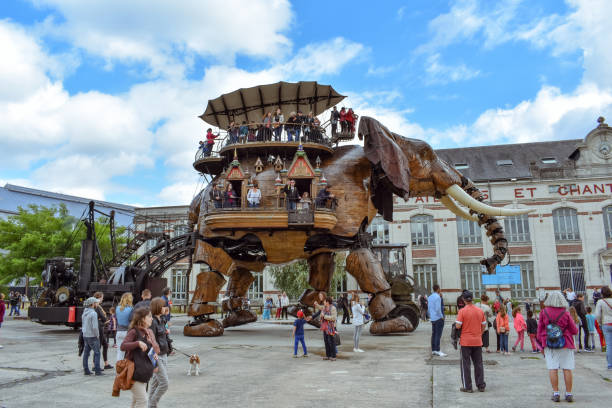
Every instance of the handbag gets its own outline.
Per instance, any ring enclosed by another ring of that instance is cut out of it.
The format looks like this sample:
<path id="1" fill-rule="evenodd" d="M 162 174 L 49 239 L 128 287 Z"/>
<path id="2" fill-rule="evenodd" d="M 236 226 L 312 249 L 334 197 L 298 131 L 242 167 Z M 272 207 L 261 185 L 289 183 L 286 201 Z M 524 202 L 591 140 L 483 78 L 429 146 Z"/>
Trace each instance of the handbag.
<path id="1" fill-rule="evenodd" d="M 334 335 L 334 339 L 336 347 L 337 346 L 341 345 L 341 340 L 339 334 L 337 332 Z"/>
<path id="2" fill-rule="evenodd" d="M 148 352 L 143 352 L 139 347 L 133 350 L 132 354 L 135 367 L 134 369 L 133 380 L 140 382 L 147 383 L 153 375 L 154 367 L 147 353 Z M 138 334 L 137 341 L 142 341 L 148 346 L 148 350 L 153 346 L 149 343 L 146 336 L 141 335 L 139 330 L 136 329 Z"/>

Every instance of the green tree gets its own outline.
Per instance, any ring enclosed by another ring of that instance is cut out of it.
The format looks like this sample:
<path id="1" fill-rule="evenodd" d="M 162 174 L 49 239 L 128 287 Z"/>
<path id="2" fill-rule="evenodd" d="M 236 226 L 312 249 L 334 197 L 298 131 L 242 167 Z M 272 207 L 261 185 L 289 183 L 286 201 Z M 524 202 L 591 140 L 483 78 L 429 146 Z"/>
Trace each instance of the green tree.
<path id="1" fill-rule="evenodd" d="M 61 204 L 57 207 L 48 207 L 33 205 L 29 205 L 27 209 L 19 208 L 18 214 L 9 216 L 6 220 L 0 219 L 0 248 L 8 252 L 0 256 L 0 284 L 6 284 L 14 280 L 28 276 L 33 284 L 39 282 L 46 258 L 61 257 L 75 258 L 77 267 L 79 263 L 81 240 L 86 238 L 86 229 L 80 221 L 69 214 L 65 205 Z M 96 223 L 97 239 L 104 261 L 108 262 L 112 257 L 112 253 L 107 219 L 100 218 Z M 125 228 L 121 227 L 116 231 L 118 250 L 126 241 L 124 234 Z"/>
<path id="2" fill-rule="evenodd" d="M 278 289 L 286 292 L 291 299 L 297 299 L 305 289 L 311 288 L 308 283 L 309 272 L 309 268 L 306 260 L 300 260 L 284 266 L 271 266 L 270 270 L 274 286 Z M 343 253 L 337 253 L 335 259 L 336 263 L 329 294 L 334 298 L 337 294 L 337 289 L 340 283 L 346 277 L 345 264 L 346 255 Z"/>

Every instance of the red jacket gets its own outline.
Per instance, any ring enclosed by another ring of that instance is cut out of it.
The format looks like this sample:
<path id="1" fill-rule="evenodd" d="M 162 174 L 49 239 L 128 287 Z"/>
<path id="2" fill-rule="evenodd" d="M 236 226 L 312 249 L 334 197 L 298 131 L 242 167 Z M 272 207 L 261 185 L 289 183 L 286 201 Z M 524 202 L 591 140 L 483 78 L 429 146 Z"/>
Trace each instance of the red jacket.
<path id="1" fill-rule="evenodd" d="M 213 135 L 212 130 L 211 132 L 207 132 L 206 136 L 207 142 L 207 144 L 213 144 L 215 139 L 218 136 L 214 134 Z"/>
<path id="2" fill-rule="evenodd" d="M 5 315 L 6 308 L 5 304 L 3 300 L 0 300 L 0 323 L 2 323 L 4 318 L 4 313 Z"/>

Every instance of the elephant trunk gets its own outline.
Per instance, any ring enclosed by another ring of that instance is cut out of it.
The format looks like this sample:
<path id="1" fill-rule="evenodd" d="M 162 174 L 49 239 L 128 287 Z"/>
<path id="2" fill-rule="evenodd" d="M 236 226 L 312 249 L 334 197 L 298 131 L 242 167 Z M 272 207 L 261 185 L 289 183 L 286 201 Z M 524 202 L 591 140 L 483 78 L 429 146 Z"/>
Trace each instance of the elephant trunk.
<path id="1" fill-rule="evenodd" d="M 508 251 L 508 242 L 504 235 L 503 227 L 496 217 L 472 210 L 470 210 L 470 214 L 476 214 L 478 218 L 477 222 L 481 226 L 485 226 L 487 235 L 490 239 L 490 241 L 493 246 L 493 256 L 481 260 L 481 264 L 485 266 L 489 274 L 494 274 L 496 266 L 500 264 L 504 259 Z M 468 179 L 462 177 L 462 188 L 466 193 L 479 202 L 483 202 L 484 198 L 482 192 Z"/>

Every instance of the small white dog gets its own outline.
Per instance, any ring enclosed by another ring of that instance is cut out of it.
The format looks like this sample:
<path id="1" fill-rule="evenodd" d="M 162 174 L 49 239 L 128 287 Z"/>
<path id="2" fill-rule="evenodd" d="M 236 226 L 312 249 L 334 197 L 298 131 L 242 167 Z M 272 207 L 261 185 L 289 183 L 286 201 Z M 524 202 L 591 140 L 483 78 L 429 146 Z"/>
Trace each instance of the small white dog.
<path id="1" fill-rule="evenodd" d="M 195 376 L 199 376 L 200 370 L 200 359 L 198 355 L 194 354 L 189 357 L 189 360 L 190 366 L 186 375 L 191 376 L 193 371 Z"/>

